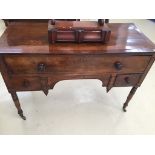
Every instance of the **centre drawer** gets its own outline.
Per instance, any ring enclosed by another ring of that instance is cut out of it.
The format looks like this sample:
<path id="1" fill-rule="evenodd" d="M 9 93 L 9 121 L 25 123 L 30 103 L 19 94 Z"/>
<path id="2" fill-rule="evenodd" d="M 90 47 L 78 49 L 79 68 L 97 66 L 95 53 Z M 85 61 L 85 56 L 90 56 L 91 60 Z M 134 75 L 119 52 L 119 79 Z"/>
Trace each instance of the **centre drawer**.
<path id="1" fill-rule="evenodd" d="M 10 73 L 15 74 L 41 74 L 48 73 L 46 74 L 52 73 L 56 74 L 63 73 L 78 74 L 82 74 L 87 73 L 88 75 L 91 74 L 101 74 L 110 72 L 129 73 L 134 73 L 143 72 L 149 62 L 150 58 L 150 56 L 125 56 L 119 55 L 121 56 L 109 55 L 57 55 L 53 56 L 49 55 L 35 55 L 31 56 L 21 55 L 8 55 L 4 57 L 4 59 L 5 63 Z"/>

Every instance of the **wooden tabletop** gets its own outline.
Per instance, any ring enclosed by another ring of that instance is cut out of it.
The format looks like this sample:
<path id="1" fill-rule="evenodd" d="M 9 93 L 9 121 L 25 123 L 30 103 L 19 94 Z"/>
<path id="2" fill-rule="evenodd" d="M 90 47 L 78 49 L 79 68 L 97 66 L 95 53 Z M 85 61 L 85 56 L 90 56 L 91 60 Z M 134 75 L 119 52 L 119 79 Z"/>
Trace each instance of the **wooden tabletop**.
<path id="1" fill-rule="evenodd" d="M 24 54 L 28 53 L 53 54 L 102 54 L 115 53 L 146 54 L 150 54 L 155 53 L 155 45 L 146 37 L 140 31 L 134 24 L 130 23 L 109 23 L 108 25 L 111 30 L 111 37 L 109 43 L 105 44 L 99 43 L 84 43 L 80 44 L 74 43 L 63 43 L 49 44 L 48 41 L 48 25 L 45 23 L 13 23 L 8 26 L 8 27 L 3 34 L 0 39 L 0 52 L 1 54 L 12 53 L 19 53 Z"/>

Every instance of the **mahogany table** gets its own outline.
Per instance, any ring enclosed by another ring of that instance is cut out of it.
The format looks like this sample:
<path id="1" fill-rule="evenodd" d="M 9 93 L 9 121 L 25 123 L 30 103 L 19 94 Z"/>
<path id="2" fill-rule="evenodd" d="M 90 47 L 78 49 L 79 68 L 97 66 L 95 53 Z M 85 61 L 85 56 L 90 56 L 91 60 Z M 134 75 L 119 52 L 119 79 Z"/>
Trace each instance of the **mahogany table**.
<path id="1" fill-rule="evenodd" d="M 111 37 L 109 43 L 105 44 L 97 43 L 84 43 L 80 44 L 72 43 L 64 43 L 48 44 L 48 38 L 47 23 L 26 23 L 10 23 L 6 30 L 0 39 L 0 67 L 3 78 L 8 90 L 11 95 L 20 116 L 25 120 L 26 118 L 23 114 L 16 92 L 21 91 L 37 91 L 42 90 L 47 95 L 49 89 L 52 89 L 57 82 L 61 80 L 74 79 L 98 79 L 102 81 L 104 87 L 106 87 L 107 92 L 113 87 L 124 87 L 133 86 L 123 106 L 123 110 L 126 111 L 126 107 L 136 91 L 143 81 L 154 61 L 155 51 L 155 45 L 141 33 L 134 24 L 122 24 L 112 23 L 108 24 L 111 30 Z"/>

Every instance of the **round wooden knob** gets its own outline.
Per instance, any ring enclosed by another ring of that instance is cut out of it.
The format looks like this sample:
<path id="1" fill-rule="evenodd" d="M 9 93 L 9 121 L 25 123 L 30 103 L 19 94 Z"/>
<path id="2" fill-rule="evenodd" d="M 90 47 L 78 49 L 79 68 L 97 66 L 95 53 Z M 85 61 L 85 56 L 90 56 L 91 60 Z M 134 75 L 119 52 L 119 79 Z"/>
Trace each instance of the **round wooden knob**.
<path id="1" fill-rule="evenodd" d="M 98 19 L 98 24 L 101 26 L 105 25 L 104 24 L 104 19 Z"/>
<path id="2" fill-rule="evenodd" d="M 22 86 L 26 88 L 30 86 L 30 82 L 28 80 L 24 80 L 22 85 L 24 85 Z"/>
<path id="3" fill-rule="evenodd" d="M 114 65 L 117 70 L 121 70 L 123 67 L 124 66 L 120 63 L 122 62 L 115 62 Z"/>
<path id="4" fill-rule="evenodd" d="M 42 63 L 38 64 L 38 71 L 41 72 L 45 71 L 46 67 L 46 65 Z"/>
<path id="5" fill-rule="evenodd" d="M 127 84 L 131 84 L 129 83 L 131 82 L 129 77 L 125 77 L 124 79 Z"/>
<path id="6" fill-rule="evenodd" d="M 53 25 L 55 25 L 55 20 L 53 18 L 51 21 L 52 26 Z"/>

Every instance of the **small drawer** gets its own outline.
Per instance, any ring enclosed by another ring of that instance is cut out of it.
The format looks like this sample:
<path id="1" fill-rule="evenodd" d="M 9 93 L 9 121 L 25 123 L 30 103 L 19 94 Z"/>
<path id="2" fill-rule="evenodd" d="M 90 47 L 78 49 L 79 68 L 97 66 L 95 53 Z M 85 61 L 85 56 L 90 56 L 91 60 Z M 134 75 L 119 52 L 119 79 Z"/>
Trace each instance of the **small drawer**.
<path id="1" fill-rule="evenodd" d="M 125 86 L 125 87 L 129 86 L 133 86 L 137 84 L 139 81 L 142 75 L 143 74 L 124 74 L 122 75 L 118 75 L 116 78 L 116 80 L 114 84 L 115 87 L 121 87 Z"/>
<path id="2" fill-rule="evenodd" d="M 37 90 L 41 90 L 41 86 L 40 79 L 36 77 L 12 77 L 14 78 L 10 78 L 12 79 L 10 80 L 12 88 L 16 90 L 17 91 L 30 91 Z"/>

